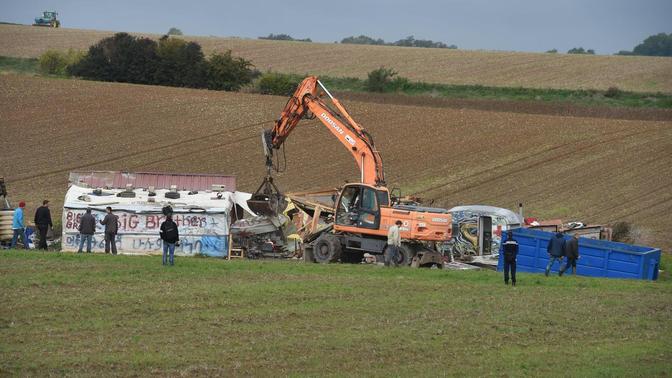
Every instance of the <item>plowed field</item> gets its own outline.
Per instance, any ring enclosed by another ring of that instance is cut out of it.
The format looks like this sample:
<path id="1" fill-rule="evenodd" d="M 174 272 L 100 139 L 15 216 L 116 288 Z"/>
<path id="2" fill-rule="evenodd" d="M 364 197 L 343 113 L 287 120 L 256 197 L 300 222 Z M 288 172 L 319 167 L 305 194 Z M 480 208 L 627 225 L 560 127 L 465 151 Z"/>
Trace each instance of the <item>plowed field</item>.
<path id="1" fill-rule="evenodd" d="M 513 208 L 523 201 L 528 215 L 605 223 L 628 219 L 642 229 L 645 242 L 669 250 L 672 246 L 667 234 L 672 224 L 672 113 L 659 112 L 658 121 L 637 120 L 637 113 L 599 117 L 571 115 L 571 109 L 563 107 L 566 116 L 472 109 L 455 106 L 420 106 L 344 100 L 354 117 L 370 130 L 384 159 L 388 183 L 435 201 L 435 205 L 484 204 Z M 0 174 L 7 178 L 12 199 L 29 201 L 29 213 L 42 198 L 50 198 L 58 214 L 67 186 L 68 171 L 84 169 L 189 172 L 236 174 L 240 190 L 253 191 L 264 173 L 259 134 L 261 127 L 270 127 L 287 99 L 280 97 L 160 87 L 0 75 L 0 136 L 2 140 Z M 305 190 L 333 186 L 358 177 L 356 164 L 326 130 L 314 121 L 304 121 L 286 143 L 288 169 L 276 179 L 284 190 Z"/>
<path id="2" fill-rule="evenodd" d="M 612 86 L 631 91 L 672 93 L 672 59 L 655 57 L 603 56 L 435 49 L 370 46 L 254 40 L 236 38 L 194 37 L 182 37 L 199 42 L 206 53 L 231 49 L 236 54 L 251 60 L 261 71 L 272 70 L 286 73 L 332 75 L 365 78 L 368 72 L 382 65 L 396 69 L 400 75 L 415 81 L 450 84 L 476 84 L 494 86 L 575 89 L 580 88 L 605 89 Z M 85 49 L 104 37 L 112 36 L 113 32 L 61 28 L 56 29 L 11 25 L 0 25 L 0 56 L 36 57 L 48 49 Z M 156 38 L 160 36 L 146 33 L 142 36 Z"/>

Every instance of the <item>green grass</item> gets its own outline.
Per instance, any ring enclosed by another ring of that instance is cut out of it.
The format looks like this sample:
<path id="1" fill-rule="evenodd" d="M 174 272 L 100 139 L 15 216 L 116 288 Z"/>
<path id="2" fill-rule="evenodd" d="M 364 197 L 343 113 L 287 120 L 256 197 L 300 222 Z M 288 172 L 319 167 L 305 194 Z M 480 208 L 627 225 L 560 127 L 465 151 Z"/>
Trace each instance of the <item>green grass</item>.
<path id="1" fill-rule="evenodd" d="M 176 267 L 162 267 L 158 256 L 141 257 L 0 251 L 0 375 L 257 375 L 485 376 L 562 376 L 640 376 L 669 375 L 672 368 L 671 338 L 672 283 L 543 276 L 520 273 L 518 288 L 505 287 L 499 274 L 489 271 L 455 271 L 392 269 L 358 265 L 318 265 L 284 261 L 225 261 L 214 259 L 178 258 Z"/>
<path id="2" fill-rule="evenodd" d="M 20 58 L 8 57 L 0 56 L 0 73 L 5 72 L 11 73 L 30 74 L 37 74 L 39 67 L 38 60 L 33 58 Z"/>
<path id="3" fill-rule="evenodd" d="M 590 90 L 575 90 L 496 87 L 490 87 L 478 85 L 454 85 L 413 82 L 405 80 L 397 80 L 387 87 L 386 92 L 412 96 L 426 96 L 455 99 L 482 99 L 516 101 L 565 102 L 587 106 L 601 106 L 672 109 L 672 94 L 658 93 L 642 93 L 619 91 L 615 97 L 606 97 L 606 91 Z M 5 72 L 28 74 L 39 74 L 39 65 L 37 59 L 4 57 L 0 56 L 0 73 Z M 332 91 L 367 92 L 366 81 L 357 78 L 321 76 L 321 80 Z M 285 74 L 278 74 L 298 83 L 307 75 Z"/>
<path id="4" fill-rule="evenodd" d="M 592 90 L 575 90 L 499 87 L 492 87 L 477 85 L 454 85 L 411 82 L 404 80 L 391 83 L 387 88 L 385 92 L 414 96 L 426 96 L 456 99 L 482 99 L 516 101 L 565 102 L 587 106 L 635 107 L 656 108 L 672 108 L 672 95 L 661 93 L 642 93 L 619 91 L 615 97 L 605 97 L 606 91 Z M 354 78 L 339 78 L 322 76 L 321 81 L 331 90 L 338 91 L 367 92 L 365 80 Z M 303 75 L 286 75 L 298 83 L 306 76 Z"/>

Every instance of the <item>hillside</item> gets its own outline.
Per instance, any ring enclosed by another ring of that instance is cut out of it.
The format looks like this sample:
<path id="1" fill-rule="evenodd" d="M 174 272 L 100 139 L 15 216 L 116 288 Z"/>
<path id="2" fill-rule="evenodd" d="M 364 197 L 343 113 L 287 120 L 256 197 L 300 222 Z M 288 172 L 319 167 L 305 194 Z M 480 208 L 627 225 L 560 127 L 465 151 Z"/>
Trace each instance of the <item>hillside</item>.
<path id="1" fill-rule="evenodd" d="M 199 42 L 207 53 L 231 49 L 236 54 L 249 59 L 262 71 L 272 70 L 285 73 L 314 74 L 365 78 L 368 72 L 381 66 L 396 68 L 400 75 L 415 81 L 449 84 L 474 84 L 492 86 L 575 89 L 606 89 L 612 85 L 627 91 L 672 93 L 672 58 L 620 56 L 600 56 L 434 49 L 291 42 L 229 38 L 184 36 L 183 38 Z M 0 56 L 27 57 L 36 57 L 48 49 L 87 49 L 90 45 L 107 36 L 111 36 L 113 32 L 61 28 L 56 29 L 11 25 L 0 25 Z M 136 34 L 156 38 L 160 36 L 148 34 Z"/>
<path id="2" fill-rule="evenodd" d="M 528 215 L 605 223 L 628 219 L 643 230 L 641 242 L 671 250 L 668 234 L 672 226 L 672 112 L 659 111 L 657 120 L 638 120 L 638 112 L 588 115 L 563 105 L 562 112 L 545 114 L 543 106 L 534 112 L 512 110 L 490 111 L 437 102 L 430 106 L 387 104 L 343 99 L 353 116 L 371 132 L 383 157 L 389 186 L 415 192 L 443 207 L 477 203 L 512 208 L 523 201 Z M 261 127 L 270 127 L 287 100 L 281 97 L 161 87 L 2 75 L 0 81 L 0 136 L 5 141 L 0 152 L 0 174 L 6 177 L 13 200 L 27 199 L 29 214 L 43 198 L 52 198 L 57 214 L 66 190 L 68 171 L 79 169 L 221 173 L 237 175 L 240 190 L 254 191 L 264 174 L 259 135 Z M 349 155 L 317 121 L 304 121 L 287 142 L 288 169 L 276 179 L 283 190 L 307 190 L 339 185 L 346 179 L 357 180 L 357 168 Z"/>

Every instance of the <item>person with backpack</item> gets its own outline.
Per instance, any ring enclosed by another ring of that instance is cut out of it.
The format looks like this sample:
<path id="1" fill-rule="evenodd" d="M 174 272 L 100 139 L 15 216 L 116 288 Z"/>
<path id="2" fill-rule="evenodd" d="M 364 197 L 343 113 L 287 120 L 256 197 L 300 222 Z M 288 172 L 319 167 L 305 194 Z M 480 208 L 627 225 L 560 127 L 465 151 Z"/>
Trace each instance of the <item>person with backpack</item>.
<path id="1" fill-rule="evenodd" d="M 547 248 L 547 251 L 549 255 L 549 261 L 545 271 L 545 275 L 548 276 L 550 272 L 552 265 L 556 260 L 560 266 L 563 260 L 565 245 L 565 241 L 564 236 L 562 232 L 558 232 L 554 235 L 553 235 L 549 241 Z"/>
<path id="2" fill-rule="evenodd" d="M 504 280 L 506 285 L 510 284 L 509 283 L 509 272 L 511 276 L 512 286 L 516 286 L 516 262 L 519 246 L 517 241 L 513 237 L 513 231 L 508 229 L 506 240 L 503 245 L 504 257 L 503 259 L 504 263 Z"/>
<path id="3" fill-rule="evenodd" d="M 175 265 L 174 264 L 174 252 L 176 244 L 179 245 L 179 234 L 177 224 L 173 221 L 171 212 L 166 215 L 166 220 L 161 224 L 160 229 L 160 236 L 163 242 L 163 265 L 167 265 L 168 261 L 171 266 Z"/>

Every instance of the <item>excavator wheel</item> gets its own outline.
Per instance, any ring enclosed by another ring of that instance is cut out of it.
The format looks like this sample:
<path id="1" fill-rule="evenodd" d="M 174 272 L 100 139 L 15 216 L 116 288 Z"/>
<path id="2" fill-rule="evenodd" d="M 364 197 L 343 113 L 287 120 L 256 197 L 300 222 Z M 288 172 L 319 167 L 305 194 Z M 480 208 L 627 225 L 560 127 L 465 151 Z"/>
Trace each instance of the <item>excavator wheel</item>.
<path id="1" fill-rule="evenodd" d="M 399 252 L 397 256 L 397 264 L 400 266 L 408 266 L 411 264 L 412 260 L 416 253 L 416 251 L 408 245 L 404 244 L 403 243 L 399 249 Z"/>
<path id="2" fill-rule="evenodd" d="M 340 242 L 337 237 L 332 234 L 326 233 L 320 236 L 314 244 L 313 249 L 313 255 L 316 262 L 325 264 L 327 263 L 336 262 L 340 258 L 341 254 L 341 246 Z"/>

